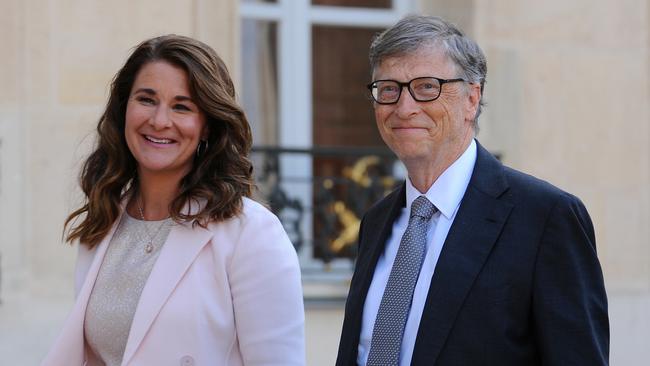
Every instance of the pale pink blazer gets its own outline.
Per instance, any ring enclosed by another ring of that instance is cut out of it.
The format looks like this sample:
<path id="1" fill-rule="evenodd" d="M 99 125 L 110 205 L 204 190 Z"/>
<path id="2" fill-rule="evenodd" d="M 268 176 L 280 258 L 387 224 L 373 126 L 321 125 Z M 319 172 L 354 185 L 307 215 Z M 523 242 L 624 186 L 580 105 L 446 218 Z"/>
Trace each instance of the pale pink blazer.
<path id="1" fill-rule="evenodd" d="M 174 225 L 142 292 L 134 317 L 122 362 L 122 366 L 205 365 L 275 365 L 279 366 L 304 365 L 304 313 L 299 266 L 296 253 L 278 219 L 264 207 L 250 199 L 244 199 L 242 215 L 223 222 L 208 225 L 207 229 L 189 224 Z M 115 224 L 107 237 L 92 250 L 80 245 L 76 271 L 76 302 L 59 335 L 42 366 L 80 366 L 86 363 L 83 326 L 87 303 L 106 250 L 116 228 Z"/>

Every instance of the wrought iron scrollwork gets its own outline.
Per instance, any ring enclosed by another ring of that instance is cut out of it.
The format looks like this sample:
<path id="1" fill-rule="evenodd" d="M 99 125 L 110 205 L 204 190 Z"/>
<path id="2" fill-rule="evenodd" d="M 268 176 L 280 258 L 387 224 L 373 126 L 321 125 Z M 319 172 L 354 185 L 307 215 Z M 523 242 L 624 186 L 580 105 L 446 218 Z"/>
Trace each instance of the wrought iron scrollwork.
<path id="1" fill-rule="evenodd" d="M 291 149 L 271 147 L 255 147 L 253 151 L 257 182 L 262 198 L 268 202 L 271 209 L 281 219 L 297 250 L 306 245 L 311 245 L 311 252 L 314 259 L 327 263 L 338 258 L 355 258 L 357 237 L 362 215 L 371 205 L 393 190 L 401 181 L 393 177 L 393 166 L 396 160 L 394 156 L 389 150 L 381 148 L 331 148 Z M 313 165 L 314 175 L 307 180 L 292 176 L 290 169 L 282 170 L 280 165 L 281 157 L 290 154 L 297 154 L 310 157 Z M 300 197 L 286 187 L 292 184 L 309 184 L 311 193 L 309 197 Z M 304 226 L 312 228 L 310 233 L 304 232 Z M 303 225 L 304 220 L 311 220 L 308 225 Z"/>

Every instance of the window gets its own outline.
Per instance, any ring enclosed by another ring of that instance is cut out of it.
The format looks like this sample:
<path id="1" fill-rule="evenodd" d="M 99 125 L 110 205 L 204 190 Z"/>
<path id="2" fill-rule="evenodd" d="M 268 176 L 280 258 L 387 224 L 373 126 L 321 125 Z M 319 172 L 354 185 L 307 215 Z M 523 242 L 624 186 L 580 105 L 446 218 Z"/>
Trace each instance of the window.
<path id="1" fill-rule="evenodd" d="M 321 247 L 315 235 L 334 228 L 354 230 L 360 208 L 351 207 L 348 201 L 328 201 L 328 207 L 321 207 L 328 194 L 327 189 L 351 194 L 349 189 L 337 187 L 336 178 L 317 180 L 319 176 L 335 175 L 348 163 L 371 169 L 373 174 L 381 173 L 375 160 L 346 161 L 359 145 L 380 156 L 385 149 L 376 129 L 369 100 L 364 87 L 371 79 L 367 55 L 370 41 L 375 33 L 393 24 L 406 13 L 414 9 L 413 0 L 241 0 L 240 6 L 242 45 L 242 101 L 249 118 L 258 150 L 276 155 L 265 163 L 254 156 L 256 176 L 264 178 L 259 189 L 279 203 L 272 207 L 282 220 L 299 253 L 305 284 L 305 297 L 345 297 L 353 263 L 344 257 L 354 256 L 350 237 L 339 235 L 334 249 Z M 325 212 L 336 213 L 336 219 L 328 220 L 317 217 Z M 282 181 L 280 192 L 272 183 Z M 340 288 L 331 285 L 341 283 Z"/>

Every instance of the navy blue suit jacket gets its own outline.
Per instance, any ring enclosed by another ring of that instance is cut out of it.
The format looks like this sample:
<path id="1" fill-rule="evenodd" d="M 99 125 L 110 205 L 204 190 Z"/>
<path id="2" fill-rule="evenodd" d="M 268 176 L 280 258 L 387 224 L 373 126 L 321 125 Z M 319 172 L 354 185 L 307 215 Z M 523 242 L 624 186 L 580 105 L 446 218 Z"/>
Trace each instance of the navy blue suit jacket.
<path id="1" fill-rule="evenodd" d="M 597 258 L 593 226 L 584 205 L 578 198 L 538 179 L 504 166 L 478 143 L 477 161 L 469 184 L 448 235 L 431 281 L 414 348 L 411 365 L 443 366 L 508 365 L 608 365 L 609 327 L 606 295 L 601 268 Z M 344 322 L 336 366 L 356 365 L 357 352 L 364 304 L 377 261 L 383 251 L 394 221 L 405 203 L 405 187 L 402 186 L 372 207 L 363 217 L 359 237 L 359 253 L 346 305 Z"/>

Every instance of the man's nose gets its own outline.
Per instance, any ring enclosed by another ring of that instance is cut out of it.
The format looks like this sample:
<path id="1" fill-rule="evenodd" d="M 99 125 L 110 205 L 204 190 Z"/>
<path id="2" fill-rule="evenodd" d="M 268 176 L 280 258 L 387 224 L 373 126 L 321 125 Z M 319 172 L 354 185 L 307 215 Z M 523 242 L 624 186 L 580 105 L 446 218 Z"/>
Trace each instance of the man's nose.
<path id="1" fill-rule="evenodd" d="M 405 119 L 417 114 L 420 109 L 419 101 L 418 103 L 411 94 L 407 86 L 403 86 L 400 94 L 401 94 L 396 104 L 396 111 L 399 117 Z"/>

